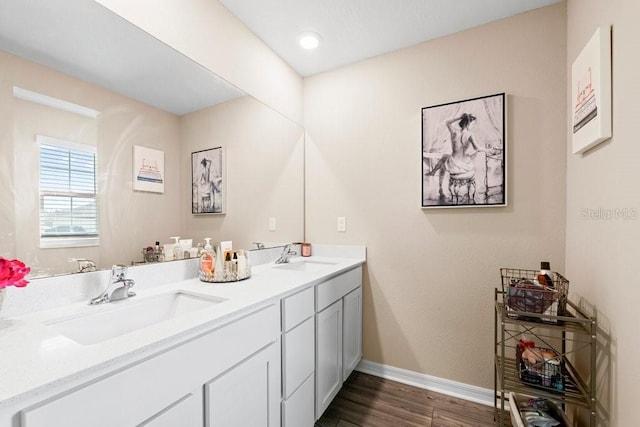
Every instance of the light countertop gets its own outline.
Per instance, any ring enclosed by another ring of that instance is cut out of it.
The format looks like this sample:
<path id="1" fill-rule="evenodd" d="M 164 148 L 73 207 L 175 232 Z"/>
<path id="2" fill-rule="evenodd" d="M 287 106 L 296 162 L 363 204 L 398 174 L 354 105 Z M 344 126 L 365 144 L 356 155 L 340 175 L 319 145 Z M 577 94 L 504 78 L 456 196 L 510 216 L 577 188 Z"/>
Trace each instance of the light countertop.
<path id="1" fill-rule="evenodd" d="M 340 273 L 365 263 L 364 257 L 343 258 L 314 256 L 309 258 L 292 258 L 292 263 L 308 260 L 331 263 L 313 271 L 300 271 L 277 268 L 271 263 L 253 267 L 251 279 L 230 283 L 203 283 L 196 278 L 138 290 L 137 295 L 131 299 L 97 306 L 89 306 L 85 301 L 11 318 L 0 318 L 0 409 L 17 404 L 22 399 L 48 395 L 53 390 L 62 390 L 149 356 L 191 338 L 216 328 L 258 309 L 278 302 L 281 298 L 317 284 Z M 156 295 L 179 290 L 223 299 L 227 301 L 146 327 L 91 345 L 82 345 L 58 333 L 45 323 L 54 319 L 75 317 L 101 310 L 110 310 L 113 305 L 136 301 Z"/>

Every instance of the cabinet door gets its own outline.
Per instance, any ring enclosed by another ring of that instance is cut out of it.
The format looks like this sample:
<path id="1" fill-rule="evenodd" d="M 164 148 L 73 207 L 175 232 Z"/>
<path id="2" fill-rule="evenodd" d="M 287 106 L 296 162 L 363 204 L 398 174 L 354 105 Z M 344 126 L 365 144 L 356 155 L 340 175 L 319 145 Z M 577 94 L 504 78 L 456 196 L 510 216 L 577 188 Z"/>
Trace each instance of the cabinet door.
<path id="1" fill-rule="evenodd" d="M 275 343 L 234 367 L 205 385 L 205 426 L 214 427 L 280 427 L 280 358 L 279 343 Z"/>
<path id="2" fill-rule="evenodd" d="M 313 373 L 315 366 L 314 358 L 315 354 L 314 348 L 315 344 L 314 335 L 314 319 L 311 317 L 295 328 L 283 335 L 282 342 L 283 398 L 286 399 Z"/>
<path id="3" fill-rule="evenodd" d="M 339 300 L 322 311 L 316 314 L 316 410 L 315 419 L 319 419 L 340 389 L 342 384 L 342 300 Z"/>
<path id="4" fill-rule="evenodd" d="M 361 359 L 362 357 L 362 288 L 360 287 L 347 295 L 343 299 L 343 382 L 347 379 Z"/>

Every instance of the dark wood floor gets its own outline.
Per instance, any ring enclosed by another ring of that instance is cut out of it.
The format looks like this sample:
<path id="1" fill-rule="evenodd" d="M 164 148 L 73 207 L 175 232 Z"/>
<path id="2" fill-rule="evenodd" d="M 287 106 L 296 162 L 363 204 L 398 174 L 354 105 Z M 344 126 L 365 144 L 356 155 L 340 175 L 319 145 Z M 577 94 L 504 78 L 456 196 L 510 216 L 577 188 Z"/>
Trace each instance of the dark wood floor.
<path id="1" fill-rule="evenodd" d="M 405 426 L 458 427 L 476 427 L 495 426 L 493 408 L 455 398 L 354 371 L 330 406 L 316 423 L 316 427 L 360 427 L 369 426 L 376 427 Z"/>

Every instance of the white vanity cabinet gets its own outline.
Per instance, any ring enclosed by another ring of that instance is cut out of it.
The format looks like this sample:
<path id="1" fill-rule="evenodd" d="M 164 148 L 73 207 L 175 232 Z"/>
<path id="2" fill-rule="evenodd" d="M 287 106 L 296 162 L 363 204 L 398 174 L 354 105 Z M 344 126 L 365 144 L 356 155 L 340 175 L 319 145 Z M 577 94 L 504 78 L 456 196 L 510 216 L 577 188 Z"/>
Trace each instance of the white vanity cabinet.
<path id="1" fill-rule="evenodd" d="M 314 415 L 314 379 L 315 359 L 314 288 L 310 287 L 295 294 L 282 299 L 281 305 L 282 315 L 282 427 L 296 427 L 313 426 L 315 420 Z"/>
<path id="2" fill-rule="evenodd" d="M 20 427 L 81 426 L 103 427 L 143 425 L 155 427 L 168 426 L 261 426 L 276 427 L 280 425 L 280 311 L 278 305 L 269 305 L 228 324 L 204 333 L 115 372 L 107 372 L 103 377 L 30 406 L 19 413 Z"/>
<path id="3" fill-rule="evenodd" d="M 339 391 L 343 383 L 362 357 L 362 298 L 361 294 L 362 276 L 362 267 L 357 267 L 316 285 L 316 324 L 315 419 L 319 419 Z"/>

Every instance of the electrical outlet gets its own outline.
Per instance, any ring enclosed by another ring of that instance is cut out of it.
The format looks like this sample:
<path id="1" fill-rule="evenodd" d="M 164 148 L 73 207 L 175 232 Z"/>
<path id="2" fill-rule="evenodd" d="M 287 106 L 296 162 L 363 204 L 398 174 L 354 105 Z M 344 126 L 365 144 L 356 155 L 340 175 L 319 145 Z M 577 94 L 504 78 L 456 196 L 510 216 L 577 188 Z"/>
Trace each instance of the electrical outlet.
<path id="1" fill-rule="evenodd" d="M 276 231 L 276 218 L 274 217 L 269 217 L 269 231 Z"/>
<path id="2" fill-rule="evenodd" d="M 346 217 L 337 217 L 337 231 L 340 232 L 346 232 Z"/>

